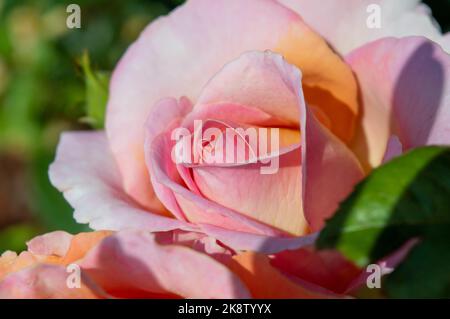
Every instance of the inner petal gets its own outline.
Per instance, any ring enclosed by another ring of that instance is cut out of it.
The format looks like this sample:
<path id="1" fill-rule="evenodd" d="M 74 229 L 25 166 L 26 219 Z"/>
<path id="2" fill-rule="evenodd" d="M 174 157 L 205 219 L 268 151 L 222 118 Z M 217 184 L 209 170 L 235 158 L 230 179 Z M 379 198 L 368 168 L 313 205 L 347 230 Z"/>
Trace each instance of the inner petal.
<path id="1" fill-rule="evenodd" d="M 300 147 L 283 154 L 283 149 L 300 143 L 300 134 L 298 130 L 282 128 L 278 129 L 270 128 L 271 134 L 278 130 L 279 146 L 276 150 L 269 147 L 266 154 L 254 145 L 255 141 L 247 139 L 245 160 L 252 160 L 250 149 L 254 147 L 255 153 L 259 159 L 267 158 L 274 154 L 273 161 L 269 163 L 254 162 L 250 163 L 233 163 L 237 165 L 198 165 L 192 167 L 192 175 L 196 185 L 203 196 L 226 207 L 278 229 L 293 235 L 301 235 L 307 233 L 307 224 L 303 215 L 301 201 L 301 156 Z M 206 154 L 216 157 L 218 151 L 227 156 L 227 143 L 232 143 L 237 141 L 225 135 L 223 145 L 216 143 L 213 151 Z M 274 169 L 271 174 L 265 174 L 261 167 L 270 167 Z M 243 149 L 238 149 L 238 143 L 234 143 L 236 155 Z M 257 134 L 259 144 L 263 138 L 261 134 Z M 266 128 L 253 128 L 258 132 Z M 283 155 L 277 156 L 279 151 Z M 245 132 L 251 132 L 248 128 Z"/>

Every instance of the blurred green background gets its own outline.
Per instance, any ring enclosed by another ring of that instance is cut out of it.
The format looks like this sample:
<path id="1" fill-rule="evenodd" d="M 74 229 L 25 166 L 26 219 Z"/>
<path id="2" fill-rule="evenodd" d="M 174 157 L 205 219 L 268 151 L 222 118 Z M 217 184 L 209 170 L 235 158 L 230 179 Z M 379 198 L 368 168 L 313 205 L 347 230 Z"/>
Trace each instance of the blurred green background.
<path id="1" fill-rule="evenodd" d="M 72 232 L 87 230 L 86 226 L 76 224 L 72 217 L 72 211 L 61 195 L 49 184 L 47 172 L 48 167 L 54 157 L 55 148 L 61 131 L 77 129 L 91 129 L 101 125 L 97 119 L 101 117 L 95 104 L 102 103 L 103 99 L 92 100 L 92 91 L 106 89 L 108 74 L 98 72 L 104 70 L 110 71 L 129 45 L 152 19 L 171 10 L 184 0 L 149 0 L 145 1 L 95 0 L 60 1 L 54 0 L 0 0 L 0 253 L 6 249 L 21 250 L 25 248 L 24 242 L 39 233 L 60 229 Z M 444 31 L 450 31 L 450 0 L 427 0 Z M 80 4 L 82 11 L 82 29 L 68 29 L 66 25 L 66 6 L 71 3 Z"/>
<path id="2" fill-rule="evenodd" d="M 50 185 L 47 173 L 48 167 L 54 157 L 55 149 L 61 130 L 88 129 L 99 126 L 89 108 L 89 93 L 86 89 L 85 72 L 81 57 L 87 51 L 94 70 L 112 70 L 115 65 L 130 43 L 134 41 L 144 27 L 157 16 L 167 13 L 183 1 L 177 0 L 141 1 L 97 0 L 58 1 L 54 0 L 0 0 L 0 253 L 6 249 L 23 250 L 25 241 L 37 234 L 58 229 L 74 232 L 87 230 L 86 226 L 76 224 L 72 217 L 72 211 L 59 192 Z M 72 2 L 81 6 L 81 29 L 67 29 L 66 24 L 66 6 Z"/>

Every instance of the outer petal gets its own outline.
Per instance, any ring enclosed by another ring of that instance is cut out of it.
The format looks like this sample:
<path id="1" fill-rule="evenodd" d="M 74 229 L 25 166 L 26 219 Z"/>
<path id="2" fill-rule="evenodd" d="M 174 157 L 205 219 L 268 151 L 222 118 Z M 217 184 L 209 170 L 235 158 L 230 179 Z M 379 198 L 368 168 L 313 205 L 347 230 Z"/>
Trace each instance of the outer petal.
<path id="1" fill-rule="evenodd" d="M 402 155 L 403 151 L 403 146 L 399 139 L 396 135 L 392 135 L 389 139 L 386 147 L 386 151 L 383 158 L 383 163 L 385 163 L 391 160 L 396 157 Z"/>
<path id="2" fill-rule="evenodd" d="M 442 42 L 449 51 L 450 47 L 444 44 L 439 27 L 436 22 L 432 19 L 430 10 L 426 5 L 420 4 L 421 0 L 403 0 L 399 1 L 385 0 L 324 0 L 320 1 L 300 0 L 278 0 L 301 15 L 309 25 L 326 38 L 328 42 L 342 54 L 346 54 L 356 48 L 372 41 L 389 36 L 401 37 L 408 36 L 424 36 L 437 42 Z M 369 6 L 374 4 L 380 7 L 381 28 L 368 28 L 367 21 L 374 9 L 368 10 Z"/>
<path id="3" fill-rule="evenodd" d="M 307 118 L 302 120 L 302 136 L 303 140 L 302 155 L 304 159 L 302 166 L 303 174 L 303 195 L 305 216 L 313 232 L 320 231 L 324 225 L 326 219 L 332 216 L 338 207 L 339 203 L 343 200 L 350 194 L 354 187 L 364 176 L 360 163 L 352 152 L 327 129 L 317 122 L 309 109 L 305 109 L 305 117 Z"/>
<path id="4" fill-rule="evenodd" d="M 65 265 L 75 262 L 81 259 L 92 249 L 104 239 L 113 233 L 109 231 L 96 231 L 92 232 L 81 233 L 74 235 L 72 239 L 69 247 L 66 253 L 63 257 L 60 262 Z"/>
<path id="5" fill-rule="evenodd" d="M 450 53 L 450 32 L 449 32 L 445 34 L 443 39 L 442 41 L 442 45 L 445 50 Z"/>
<path id="6" fill-rule="evenodd" d="M 110 232 L 92 232 L 73 235 L 60 231 L 55 231 L 35 238 L 28 242 L 29 251 L 23 252 L 19 255 L 8 251 L 0 257 L 0 298 L 90 298 L 105 297 L 104 292 L 87 277 L 81 274 L 81 288 L 69 289 L 67 283 L 69 274 L 64 267 L 77 261 L 104 238 L 110 235 Z"/>
<path id="7" fill-rule="evenodd" d="M 246 51 L 271 49 L 285 55 L 288 60 L 305 69 L 312 98 L 328 109 L 327 113 L 337 114 L 341 119 L 336 128 L 340 135 L 348 140 L 351 136 L 354 117 L 357 112 L 356 84 L 350 71 L 328 47 L 325 42 L 308 28 L 295 13 L 273 0 L 248 0 L 244 1 L 232 0 L 191 0 L 173 12 L 170 16 L 159 19 L 147 28 L 136 43 L 131 46 L 116 69 L 112 78 L 106 125 L 111 147 L 124 180 L 125 191 L 146 207 L 154 208 L 154 197 L 145 166 L 142 146 L 144 141 L 144 122 L 158 100 L 164 98 L 186 96 L 195 103 L 204 85 L 225 63 L 236 58 Z M 326 97 L 324 101 L 320 97 Z"/>
<path id="8" fill-rule="evenodd" d="M 263 299 L 267 298 L 274 299 L 319 299 L 337 297 L 311 284 L 302 283 L 291 280 L 270 264 L 270 259 L 265 255 L 250 253 L 243 253 L 233 257 L 230 267 L 233 271 L 241 277 L 245 284 L 249 287 L 252 297 L 259 299 Z"/>
<path id="9" fill-rule="evenodd" d="M 361 270 L 347 260 L 336 251 L 316 251 L 311 247 L 301 249 L 281 252 L 272 257 L 271 264 L 278 269 L 292 276 L 317 285 L 335 293 L 342 293 L 346 292 L 351 283 L 361 274 Z"/>
<path id="10" fill-rule="evenodd" d="M 37 264 L 42 258 L 39 258 L 32 254 L 28 252 L 23 252 L 18 255 L 15 252 L 7 251 L 0 256 L 0 281 L 2 281 L 5 277 L 11 273 L 18 272 L 24 269 L 32 266 Z"/>
<path id="11" fill-rule="evenodd" d="M 352 66 L 359 80 L 362 93 L 363 103 L 362 127 L 359 128 L 354 149 L 367 168 L 373 167 L 380 164 L 387 149 L 388 142 L 392 135 L 396 135 L 404 151 L 420 146 L 432 144 L 443 145 L 450 144 L 450 57 L 436 44 L 423 38 L 414 37 L 399 39 L 388 38 L 371 43 L 351 53 L 347 58 L 348 63 Z"/>
<path id="12" fill-rule="evenodd" d="M 57 231 L 49 233 L 34 238 L 27 243 L 28 251 L 36 255 L 53 255 L 61 257 L 65 256 L 70 248 L 71 243 L 73 239 L 73 236 L 63 231 Z"/>
<path id="13" fill-rule="evenodd" d="M 91 228 L 99 230 L 117 230 L 129 228 L 162 231 L 186 227 L 182 223 L 174 219 L 151 213 L 142 208 L 126 195 L 123 190 L 119 173 L 109 150 L 105 134 L 101 132 L 63 133 L 59 146 L 55 162 L 51 165 L 49 173 L 52 184 L 64 193 L 65 197 L 75 210 L 74 217 L 79 223 L 89 223 Z"/>
<path id="14" fill-rule="evenodd" d="M 264 254 L 274 254 L 286 250 L 293 250 L 314 244 L 317 237 L 317 233 L 307 235 L 298 237 L 279 237 L 234 231 L 215 226 L 204 224 L 200 225 L 203 232 L 214 238 L 215 238 L 227 246 L 237 251 L 247 251 L 258 252 Z"/>
<path id="15" fill-rule="evenodd" d="M 64 267 L 52 265 L 39 265 L 35 267 L 28 268 L 8 276 L 0 282 L 0 299 L 70 299 L 88 299 L 99 298 L 99 292 L 96 287 L 86 285 L 86 283 L 82 281 L 81 288 L 68 289 L 67 282 L 68 273 Z"/>
<path id="16" fill-rule="evenodd" d="M 183 246 L 173 245 L 162 245 L 157 243 L 154 235 L 145 233 L 121 232 L 104 240 L 101 244 L 88 254 L 81 264 L 82 269 L 108 292 L 112 294 L 135 294 L 139 292 L 145 296 L 145 292 L 155 294 L 170 294 L 177 296 L 192 298 L 249 298 L 248 291 L 236 275 L 231 272 L 223 265 L 212 258 L 204 254 Z"/>
<path id="17" fill-rule="evenodd" d="M 91 249 L 103 239 L 112 234 L 107 231 L 80 233 L 76 235 L 71 235 L 65 232 L 57 231 L 36 237 L 27 243 L 28 247 L 28 251 L 24 251 L 18 255 L 16 253 L 8 251 L 1 255 L 0 260 L 0 281 L 5 277 L 9 275 L 40 264 L 59 265 L 67 265 L 77 261 L 83 257 Z"/>
<path id="18" fill-rule="evenodd" d="M 381 274 L 382 276 L 386 275 L 390 273 L 407 257 L 410 252 L 418 243 L 420 239 L 411 239 L 405 243 L 396 251 L 385 257 L 376 263 L 382 268 Z M 362 270 L 360 274 L 356 277 L 346 289 L 346 293 L 355 293 L 359 289 L 365 284 L 367 283 L 367 278 L 371 275 L 366 271 Z"/>

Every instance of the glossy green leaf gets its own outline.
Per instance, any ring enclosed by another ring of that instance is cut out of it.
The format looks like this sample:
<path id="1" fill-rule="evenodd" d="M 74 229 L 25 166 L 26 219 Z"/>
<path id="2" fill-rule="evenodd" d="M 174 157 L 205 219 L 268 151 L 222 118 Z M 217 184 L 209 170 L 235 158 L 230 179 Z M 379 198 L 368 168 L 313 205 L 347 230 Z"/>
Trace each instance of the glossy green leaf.
<path id="1" fill-rule="evenodd" d="M 425 147 L 410 152 L 373 171 L 341 205 L 336 214 L 328 221 L 317 242 L 318 248 L 334 248 L 340 251 L 348 258 L 360 266 L 364 266 L 380 259 L 399 249 L 409 239 L 418 238 L 422 240 L 412 250 L 401 266 L 386 280 L 387 294 L 396 297 L 450 297 L 450 215 L 450 149 L 442 147 Z"/>

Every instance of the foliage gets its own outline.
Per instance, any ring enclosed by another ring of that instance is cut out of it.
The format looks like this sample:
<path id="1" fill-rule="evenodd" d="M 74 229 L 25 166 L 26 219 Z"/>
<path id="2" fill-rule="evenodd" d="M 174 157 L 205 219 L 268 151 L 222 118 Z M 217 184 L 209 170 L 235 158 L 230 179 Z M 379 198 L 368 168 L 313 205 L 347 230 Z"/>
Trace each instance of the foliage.
<path id="1" fill-rule="evenodd" d="M 450 263 L 450 148 L 438 147 L 424 147 L 410 152 L 373 171 L 342 204 L 336 214 L 328 221 L 317 242 L 318 248 L 332 248 L 337 249 L 360 266 L 365 266 L 393 253 L 410 240 L 419 240 L 402 263 L 386 280 L 386 291 L 389 296 L 402 298 L 439 297 L 450 298 L 450 277 L 448 272 Z"/>

